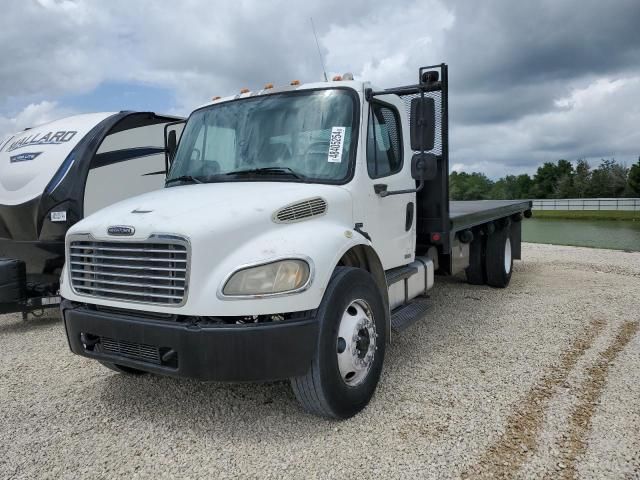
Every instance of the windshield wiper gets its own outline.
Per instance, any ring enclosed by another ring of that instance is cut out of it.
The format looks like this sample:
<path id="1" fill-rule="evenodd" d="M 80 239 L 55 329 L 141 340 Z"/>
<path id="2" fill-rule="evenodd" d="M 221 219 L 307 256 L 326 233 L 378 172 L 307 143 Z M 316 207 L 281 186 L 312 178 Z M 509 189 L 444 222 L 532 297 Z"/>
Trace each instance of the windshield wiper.
<path id="1" fill-rule="evenodd" d="M 304 180 L 305 177 L 288 167 L 261 167 L 263 168 L 258 168 L 242 170 L 228 172 L 224 175 L 265 175 L 282 174 L 292 176 L 297 179 Z"/>
<path id="2" fill-rule="evenodd" d="M 200 184 L 204 183 L 203 181 L 193 176 L 189 175 L 185 175 L 170 179 L 169 179 L 165 181 L 165 186 L 166 186 L 174 182 L 178 182 L 178 181 L 194 183 Z"/>

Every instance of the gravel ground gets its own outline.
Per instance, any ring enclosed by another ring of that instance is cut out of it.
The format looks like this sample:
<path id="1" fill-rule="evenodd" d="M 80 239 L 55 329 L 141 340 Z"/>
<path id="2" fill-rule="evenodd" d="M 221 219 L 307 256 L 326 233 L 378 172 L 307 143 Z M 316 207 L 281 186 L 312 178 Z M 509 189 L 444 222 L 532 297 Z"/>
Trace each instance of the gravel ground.
<path id="1" fill-rule="evenodd" d="M 15 316 L 0 316 L 0 478 L 154 477 L 179 478 L 457 478 L 640 478 L 640 309 L 640 254 L 581 248 L 526 244 L 508 290 L 469 286 L 461 278 L 439 279 L 432 293 L 433 306 L 427 318 L 392 340 L 379 389 L 370 406 L 355 418 L 342 422 L 324 421 L 301 412 L 287 383 L 230 385 L 146 376 L 128 378 L 70 353 L 58 317 L 22 320 Z"/>

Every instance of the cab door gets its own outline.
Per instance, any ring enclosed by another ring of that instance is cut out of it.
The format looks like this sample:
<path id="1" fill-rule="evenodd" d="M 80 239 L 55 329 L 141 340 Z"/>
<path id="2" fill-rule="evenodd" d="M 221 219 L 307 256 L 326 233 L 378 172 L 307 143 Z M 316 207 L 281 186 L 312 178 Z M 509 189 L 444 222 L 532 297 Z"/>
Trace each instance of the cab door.
<path id="1" fill-rule="evenodd" d="M 404 106 L 401 100 L 394 96 L 377 97 L 369 104 L 366 134 L 366 169 L 368 178 L 365 183 L 366 201 L 367 205 L 363 213 L 366 218 L 365 227 L 372 239 L 372 243 L 378 254 L 385 269 L 396 267 L 413 261 L 415 249 L 416 213 L 416 193 L 407 193 L 382 197 L 375 192 L 375 185 L 385 186 L 388 191 L 415 189 L 415 182 L 410 175 L 411 151 L 403 140 L 403 134 L 409 131 L 408 125 L 403 125 L 403 119 L 407 117 L 400 114 Z"/>

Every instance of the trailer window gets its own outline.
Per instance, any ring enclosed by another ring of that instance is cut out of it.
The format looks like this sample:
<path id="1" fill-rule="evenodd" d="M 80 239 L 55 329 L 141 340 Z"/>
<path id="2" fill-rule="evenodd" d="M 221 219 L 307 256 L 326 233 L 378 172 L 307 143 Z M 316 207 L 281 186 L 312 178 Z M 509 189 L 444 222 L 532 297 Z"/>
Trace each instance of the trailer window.
<path id="1" fill-rule="evenodd" d="M 399 172 L 402 168 L 403 162 L 400 121 L 397 111 L 393 108 L 389 106 L 377 103 L 373 103 L 370 110 L 367 141 L 367 166 L 369 174 L 371 178 L 378 178 L 391 175 Z"/>
<path id="2" fill-rule="evenodd" d="M 235 100 L 204 108 L 195 112 L 188 121 L 171 168 L 169 179 L 184 176 L 198 177 L 206 181 L 237 181 L 252 180 L 256 177 L 234 173 L 250 170 L 271 169 L 268 173 L 269 180 L 301 180 L 322 183 L 345 183 L 351 174 L 355 150 L 354 132 L 357 128 L 358 105 L 356 93 L 343 89 L 325 89 L 281 93 Z"/>

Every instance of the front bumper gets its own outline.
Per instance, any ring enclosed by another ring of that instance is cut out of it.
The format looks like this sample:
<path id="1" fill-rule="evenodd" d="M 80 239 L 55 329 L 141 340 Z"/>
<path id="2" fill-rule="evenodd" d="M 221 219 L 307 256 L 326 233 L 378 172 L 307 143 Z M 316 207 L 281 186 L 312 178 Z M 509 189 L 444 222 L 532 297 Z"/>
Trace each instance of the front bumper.
<path id="1" fill-rule="evenodd" d="M 257 381 L 283 379 L 304 374 L 309 368 L 316 348 L 317 324 L 315 318 L 243 325 L 201 325 L 187 324 L 159 318 L 145 318 L 119 313 L 98 311 L 64 300 L 60 306 L 70 348 L 75 354 L 159 374 L 205 380 L 232 381 Z"/>

